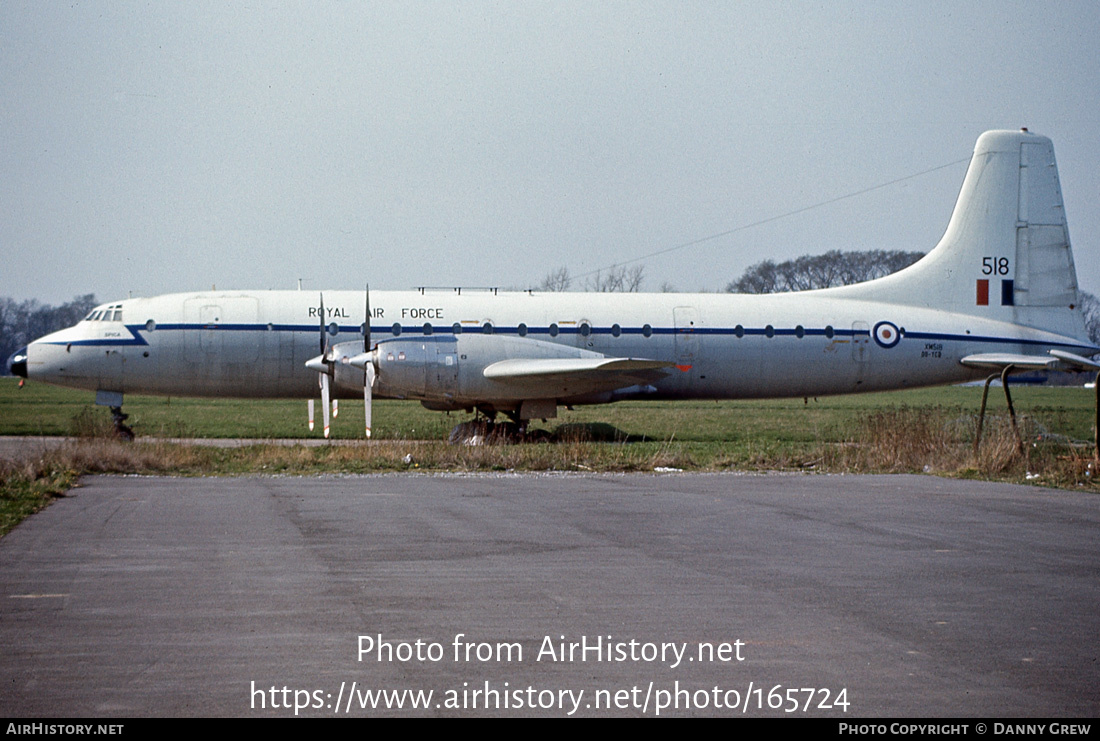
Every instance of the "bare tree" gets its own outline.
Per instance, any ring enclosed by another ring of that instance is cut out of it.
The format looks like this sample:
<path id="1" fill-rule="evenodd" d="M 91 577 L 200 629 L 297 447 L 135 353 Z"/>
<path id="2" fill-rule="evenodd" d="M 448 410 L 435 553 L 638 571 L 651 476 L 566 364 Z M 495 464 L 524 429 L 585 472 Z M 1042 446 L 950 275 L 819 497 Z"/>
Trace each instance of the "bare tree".
<path id="1" fill-rule="evenodd" d="M 740 293 L 753 293 L 760 294 L 777 292 L 781 290 L 776 264 L 771 260 L 765 260 L 748 268 L 738 281 L 729 283 L 726 291 Z"/>
<path id="2" fill-rule="evenodd" d="M 610 275 L 605 275 L 602 270 L 598 270 L 593 276 L 586 278 L 584 288 L 585 292 L 611 292 L 615 290 L 615 282 L 614 269 L 612 269 Z"/>
<path id="3" fill-rule="evenodd" d="M 843 285 L 871 280 L 897 271 L 919 260 L 925 253 L 881 250 L 844 252 L 833 250 L 821 255 L 806 255 L 777 264 L 771 260 L 766 260 L 749 267 L 738 280 L 730 282 L 725 289 L 730 292 L 743 293 L 766 293 L 799 291 Z"/>
<path id="4" fill-rule="evenodd" d="M 6 361 L 8 357 L 18 349 L 37 338 L 52 332 L 75 324 L 97 304 L 94 294 L 76 297 L 71 301 L 56 307 L 42 304 L 32 299 L 18 303 L 9 298 L 0 298 L 0 361 Z M 5 362 L 2 373 L 7 373 L 7 368 Z"/>
<path id="5" fill-rule="evenodd" d="M 568 290 L 572 283 L 572 278 L 567 267 L 563 266 L 545 275 L 539 287 L 542 291 L 559 292 Z"/>
<path id="6" fill-rule="evenodd" d="M 1084 315 L 1086 328 L 1089 337 L 1093 344 L 1100 345 L 1100 300 L 1093 294 L 1083 291 L 1079 291 L 1079 297 L 1080 307 Z"/>
<path id="7" fill-rule="evenodd" d="M 644 280 L 645 265 L 637 265 L 627 271 L 624 287 L 625 292 L 639 292 Z"/>
<path id="8" fill-rule="evenodd" d="M 638 292 L 644 280 L 645 265 L 639 265 L 629 269 L 624 266 L 617 266 L 610 268 L 607 272 L 597 271 L 592 278 L 586 281 L 585 290 L 593 292 Z"/>

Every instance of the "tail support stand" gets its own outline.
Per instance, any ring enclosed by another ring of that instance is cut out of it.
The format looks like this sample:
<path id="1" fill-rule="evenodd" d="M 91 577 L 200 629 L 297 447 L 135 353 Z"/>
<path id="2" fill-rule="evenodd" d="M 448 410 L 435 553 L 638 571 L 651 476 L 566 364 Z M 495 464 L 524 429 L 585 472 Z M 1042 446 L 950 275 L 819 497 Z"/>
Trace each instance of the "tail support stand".
<path id="1" fill-rule="evenodd" d="M 1017 453 L 1023 456 L 1023 442 L 1017 424 L 1016 416 L 1009 389 L 1008 376 L 1013 366 L 1008 364 L 1001 373 L 1002 386 L 1004 391 L 1009 412 L 1012 427 L 1016 441 Z"/>
<path id="2" fill-rule="evenodd" d="M 992 381 L 999 376 L 995 373 L 988 376 L 984 383 L 983 394 L 980 409 L 978 423 L 973 446 L 973 454 L 977 456 L 979 449 L 983 428 L 989 388 Z"/>
<path id="3" fill-rule="evenodd" d="M 1008 377 L 1013 367 L 1011 364 L 1006 366 L 999 375 L 1004 391 L 1017 446 L 1017 452 L 1023 455 L 1023 444 L 1017 424 L 1015 412 L 1009 389 Z M 973 447 L 975 457 L 979 450 L 983 428 L 989 388 L 992 381 L 998 378 L 998 374 L 994 373 L 987 377 L 984 385 L 977 430 Z M 1100 410 L 1100 392 L 1098 392 L 1098 410 Z"/>
<path id="4" fill-rule="evenodd" d="M 1096 404 L 1095 408 L 1096 418 L 1094 454 L 1098 464 L 1100 464 L 1100 372 L 1098 372 L 1095 379 L 1094 386 L 1096 397 Z"/>

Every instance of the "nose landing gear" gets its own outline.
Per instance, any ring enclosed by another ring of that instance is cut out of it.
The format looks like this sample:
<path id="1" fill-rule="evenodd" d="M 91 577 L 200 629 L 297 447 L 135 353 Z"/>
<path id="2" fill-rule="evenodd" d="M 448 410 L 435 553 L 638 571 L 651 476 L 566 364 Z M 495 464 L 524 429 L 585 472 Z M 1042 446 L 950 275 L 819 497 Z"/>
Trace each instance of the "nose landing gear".
<path id="1" fill-rule="evenodd" d="M 135 439 L 135 434 L 130 426 L 125 424 L 125 420 L 127 420 L 129 415 L 123 413 L 120 406 L 110 406 L 116 434 L 122 441 L 131 442 Z"/>

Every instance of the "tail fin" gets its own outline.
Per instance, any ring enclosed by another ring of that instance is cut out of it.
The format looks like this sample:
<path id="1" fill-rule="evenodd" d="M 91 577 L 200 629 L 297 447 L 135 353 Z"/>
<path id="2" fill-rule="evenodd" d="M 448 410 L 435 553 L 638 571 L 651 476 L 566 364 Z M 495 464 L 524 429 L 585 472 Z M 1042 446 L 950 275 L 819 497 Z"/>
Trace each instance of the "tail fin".
<path id="1" fill-rule="evenodd" d="M 1053 146 L 1049 138 L 1022 131 L 987 131 L 979 139 L 945 235 L 926 257 L 900 272 L 874 282 L 851 287 L 853 296 L 869 298 L 883 296 L 892 302 L 937 308 L 1030 326 L 1083 340 L 1087 337 L 1078 297 L 1078 288 Z"/>

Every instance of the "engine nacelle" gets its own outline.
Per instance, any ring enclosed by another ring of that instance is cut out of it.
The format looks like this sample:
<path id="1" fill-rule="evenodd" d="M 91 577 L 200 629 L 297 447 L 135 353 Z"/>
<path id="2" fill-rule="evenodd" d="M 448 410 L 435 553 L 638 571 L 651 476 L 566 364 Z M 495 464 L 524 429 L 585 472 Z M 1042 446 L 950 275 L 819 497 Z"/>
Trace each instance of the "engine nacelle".
<path id="1" fill-rule="evenodd" d="M 430 399 L 445 401 L 454 397 L 458 385 L 459 365 L 456 336 L 442 334 L 412 338 L 395 338 L 379 342 L 374 354 L 374 360 L 378 373 L 375 391 L 378 395 L 397 398 Z"/>
<path id="2" fill-rule="evenodd" d="M 516 359 L 538 360 L 551 359 L 604 358 L 602 354 L 562 344 L 511 336 L 475 334 L 441 334 L 425 336 L 392 338 L 380 341 L 371 356 L 378 373 L 374 391 L 377 396 L 423 400 L 429 408 L 454 409 L 483 404 L 493 405 L 499 408 L 518 408 L 523 401 L 531 401 L 531 391 L 484 376 L 484 368 L 501 361 Z M 361 353 L 363 347 L 354 342 L 339 344 L 332 349 L 336 382 L 346 388 L 362 387 L 364 373 L 349 362 L 351 358 Z M 538 416 L 546 416 L 558 391 L 548 391 L 546 400 L 539 407 Z"/>

